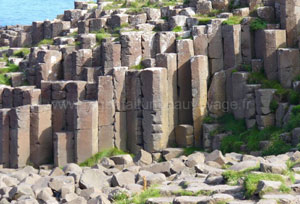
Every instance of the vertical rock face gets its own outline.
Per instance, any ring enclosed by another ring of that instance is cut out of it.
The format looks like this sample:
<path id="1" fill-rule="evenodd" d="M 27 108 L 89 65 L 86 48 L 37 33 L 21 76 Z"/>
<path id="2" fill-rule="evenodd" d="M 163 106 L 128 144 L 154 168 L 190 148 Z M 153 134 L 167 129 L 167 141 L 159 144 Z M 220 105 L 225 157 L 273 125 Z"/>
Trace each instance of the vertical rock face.
<path id="1" fill-rule="evenodd" d="M 1 164 L 3 164 L 3 167 L 8 168 L 10 167 L 10 136 L 9 113 L 10 109 L 1 109 L 0 114 L 0 147 L 1 149 L 0 154 Z"/>
<path id="2" fill-rule="evenodd" d="M 280 48 L 282 49 L 278 49 L 277 53 L 278 67 L 278 72 L 279 80 L 281 84 L 284 88 L 291 88 L 294 78 L 300 74 L 300 54 L 298 49 L 294 49 Z"/>
<path id="3" fill-rule="evenodd" d="M 222 116 L 224 114 L 225 110 L 224 106 L 227 104 L 225 104 L 226 100 L 226 84 L 226 76 L 224 71 L 222 71 L 214 74 L 208 93 L 208 98 L 207 96 L 208 104 L 208 108 L 210 112 L 218 116 Z"/>
<path id="4" fill-rule="evenodd" d="M 30 106 L 22 106 L 15 108 L 11 109 L 10 114 L 9 112 L 10 122 L 10 146 L 9 144 L 10 150 L 10 165 L 8 165 L 12 168 L 20 168 L 26 166 L 30 160 Z"/>
<path id="5" fill-rule="evenodd" d="M 242 63 L 241 50 L 241 25 L 223 25 L 222 28 L 222 33 L 224 45 L 223 44 L 224 50 L 224 69 L 227 69 L 233 67 L 238 64 Z"/>
<path id="6" fill-rule="evenodd" d="M 169 115 L 168 124 L 169 128 L 168 132 L 169 142 L 170 145 L 175 144 L 175 127 L 179 124 L 178 117 L 178 109 L 176 108 L 176 104 L 178 101 L 177 83 L 178 79 L 177 68 L 177 55 L 175 54 L 170 53 L 166 53 L 164 54 L 157 54 L 156 57 L 156 65 L 159 67 L 164 67 L 167 69 L 168 91 L 168 110 L 169 108 L 168 117 Z"/>
<path id="7" fill-rule="evenodd" d="M 264 61 L 264 68 L 266 75 L 269 80 L 277 80 L 278 78 L 278 68 L 276 51 L 278 48 L 282 48 L 286 46 L 286 31 L 284 30 L 264 30 L 261 35 L 262 39 L 258 42 L 261 42 L 263 47 L 261 50 L 262 50 L 262 54 Z"/>
<path id="8" fill-rule="evenodd" d="M 98 102 L 91 102 L 85 101 L 83 102 L 79 102 L 74 104 L 74 115 L 75 149 L 75 162 L 79 163 L 83 162 L 98 152 Z"/>
<path id="9" fill-rule="evenodd" d="M 60 167 L 58 166 L 63 166 L 69 163 L 71 163 L 75 162 L 75 154 L 74 149 L 75 145 L 74 140 L 74 136 L 73 132 L 58 132 L 54 134 L 53 143 L 54 161 L 54 165 Z"/>
<path id="10" fill-rule="evenodd" d="M 208 84 L 209 74 L 208 57 L 203 55 L 198 55 L 196 56 L 191 58 L 191 81 L 192 95 L 193 117 L 193 123 L 194 131 L 193 131 L 195 139 L 194 144 L 197 146 L 202 146 L 201 141 L 202 141 L 201 137 L 202 133 L 202 125 L 204 117 L 206 116 L 207 100 Z"/>
<path id="11" fill-rule="evenodd" d="M 280 19 L 281 27 L 282 29 L 286 29 L 287 41 L 287 46 L 292 47 L 297 47 L 298 43 L 298 35 L 300 31 L 299 21 L 300 19 L 300 15 L 299 10 L 300 4 L 298 0 L 288 0 L 284 1 L 280 0 Z"/>
<path id="12" fill-rule="evenodd" d="M 127 109 L 126 115 L 126 119 L 128 122 L 126 123 L 127 129 L 127 146 L 128 150 L 134 153 L 137 153 L 143 146 L 143 138 L 142 121 L 143 117 L 142 106 L 142 88 L 140 75 L 141 71 L 135 70 L 129 70 L 126 73 L 126 111 Z"/>
<path id="13" fill-rule="evenodd" d="M 192 108 L 191 104 L 192 98 L 191 88 L 191 84 L 186 82 L 190 82 L 191 80 L 190 58 L 195 55 L 194 54 L 193 41 L 188 39 L 184 40 L 178 40 L 177 43 L 177 53 L 178 73 L 179 103 L 179 123 L 184 124 L 192 124 Z"/>
<path id="14" fill-rule="evenodd" d="M 99 136 L 99 143 L 98 147 L 100 151 L 104 149 L 110 148 L 114 146 L 114 141 L 113 137 L 114 133 L 113 130 L 115 111 L 115 105 L 113 99 L 114 95 L 113 88 L 113 84 L 112 77 L 110 76 L 101 76 L 99 77 L 98 86 L 98 111 L 99 111 L 98 115 L 99 119 L 98 118 Z"/>
<path id="15" fill-rule="evenodd" d="M 136 32 L 129 32 L 121 35 L 121 40 L 120 38 L 121 44 L 121 62 L 122 66 L 126 66 L 130 67 L 138 65 L 141 62 L 142 58 L 142 53 L 141 42 L 142 44 L 141 34 Z"/>
<path id="16" fill-rule="evenodd" d="M 51 109 L 51 105 L 34 105 L 36 106 L 31 106 L 30 111 L 30 158 L 32 163 L 37 167 L 43 164 L 48 164 L 52 162 L 53 154 L 53 147 L 52 143 L 53 139 L 52 136 Z"/>
<path id="17" fill-rule="evenodd" d="M 222 128 L 215 119 L 229 113 L 236 119 L 244 120 L 247 128 L 257 127 L 261 129 L 275 125 L 283 128 L 292 116 L 293 104 L 299 105 L 300 82 L 299 24 L 299 0 L 197 0 L 186 2 L 176 2 L 176 6 L 170 6 L 170 2 L 162 1 L 150 1 L 160 8 L 149 8 L 148 3 L 140 1 L 136 9 L 136 2 L 112 2 L 99 0 L 97 4 L 89 2 L 75 2 L 75 9 L 66 11 L 55 19 L 41 22 L 33 22 L 31 26 L 8 26 L 0 29 L 0 66 L 2 73 L 0 82 L 10 83 L 12 87 L 4 85 L 0 87 L 0 163 L 5 167 L 21 167 L 29 163 L 37 167 L 54 162 L 55 166 L 62 166 L 71 162 L 81 163 L 97 152 L 112 148 L 117 148 L 138 154 L 144 149 L 149 152 L 146 160 L 159 159 L 162 153 L 165 159 L 169 160 L 172 155 L 178 155 L 182 153 L 181 149 L 171 150 L 166 148 L 171 146 L 188 147 L 192 146 L 201 147 L 208 151 L 219 149 L 223 139 L 230 134 L 226 132 L 218 133 Z M 299 141 L 297 130 L 291 137 L 288 133 L 283 134 L 284 141 L 295 145 Z M 179 164 L 171 172 L 181 171 L 181 161 L 175 160 L 171 162 Z M 132 163 L 131 159 L 125 157 L 115 164 Z M 268 148 L 268 142 L 262 141 L 259 145 L 263 148 Z M 69 202 L 64 190 L 56 190 Z M 240 151 L 248 151 L 247 147 L 241 145 Z M 79 187 L 86 186 L 86 181 L 79 182 Z M 114 185 L 119 182 L 119 177 L 114 177 Z M 204 19 L 202 15 L 217 16 Z M 113 162 L 106 160 L 109 166 L 113 166 Z M 33 46 L 29 51 L 26 46 Z M 4 73 L 11 70 L 15 72 Z"/>
<path id="18" fill-rule="evenodd" d="M 168 128 L 168 97 L 167 86 L 168 88 L 167 70 L 164 68 L 147 68 L 141 72 L 142 89 L 143 97 L 142 103 L 143 111 L 143 132 L 144 150 L 151 152 L 159 151 L 166 147 L 168 143 L 168 138 L 167 134 Z"/>

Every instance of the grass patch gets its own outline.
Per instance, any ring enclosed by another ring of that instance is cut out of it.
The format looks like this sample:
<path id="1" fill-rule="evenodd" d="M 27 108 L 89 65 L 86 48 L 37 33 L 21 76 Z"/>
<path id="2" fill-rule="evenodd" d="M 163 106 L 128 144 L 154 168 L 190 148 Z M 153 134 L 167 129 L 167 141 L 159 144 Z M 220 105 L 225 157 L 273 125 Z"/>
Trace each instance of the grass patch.
<path id="1" fill-rule="evenodd" d="M 287 89 L 283 88 L 281 84 L 278 81 L 274 80 L 268 80 L 265 76 L 263 72 L 251 72 L 248 79 L 248 84 L 261 84 L 263 89 L 276 89 L 276 91 L 275 95 L 278 102 L 288 102 L 291 104 L 295 105 L 299 104 L 300 98 L 300 94 L 292 89 Z"/>
<path id="2" fill-rule="evenodd" d="M 38 44 L 38 46 L 47 45 L 53 45 L 54 44 L 54 40 L 52 39 L 45 39 L 41 40 Z"/>
<path id="3" fill-rule="evenodd" d="M 104 28 L 100 29 L 100 30 L 96 32 L 92 32 L 96 34 L 96 40 L 98 44 L 101 44 L 103 40 L 108 38 L 111 37 L 111 34 L 107 32 L 106 31 Z"/>
<path id="4" fill-rule="evenodd" d="M 30 54 L 30 48 L 23 48 L 19 50 L 14 52 L 13 55 L 13 56 L 23 58 L 28 55 Z"/>
<path id="5" fill-rule="evenodd" d="M 250 29 L 253 31 L 266 29 L 267 27 L 267 22 L 259 18 L 254 19 L 256 20 L 251 21 L 250 25 Z"/>
<path id="6" fill-rule="evenodd" d="M 211 23 L 212 19 L 214 19 L 214 17 L 201 17 L 203 18 L 199 18 L 198 21 L 198 25 L 206 25 Z"/>
<path id="7" fill-rule="evenodd" d="M 224 25 L 235 25 L 240 24 L 243 19 L 243 17 L 237 16 L 232 16 L 227 19 L 228 20 L 223 21 L 222 25 L 223 24 Z"/>
<path id="8" fill-rule="evenodd" d="M 285 131 L 289 131 L 288 132 L 293 130 L 294 128 L 299 127 L 300 127 L 300 105 L 296 105 L 298 106 L 293 107 L 290 119 L 284 128 Z"/>
<path id="9" fill-rule="evenodd" d="M 213 192 L 211 191 L 207 191 L 201 190 L 197 192 L 193 192 L 185 190 L 181 190 L 181 191 L 174 192 L 173 195 L 178 196 L 201 196 L 201 195 L 205 196 L 209 196 L 213 194 Z"/>
<path id="10" fill-rule="evenodd" d="M 79 165 L 82 166 L 86 166 L 91 167 L 98 163 L 101 159 L 105 157 L 109 157 L 119 155 L 129 154 L 125 152 L 116 148 L 112 148 L 112 149 L 105 150 L 96 154 Z"/>
<path id="11" fill-rule="evenodd" d="M 175 32 L 182 32 L 183 30 L 181 26 L 176 26 L 175 29 L 174 27 L 172 31 Z"/>
<path id="12" fill-rule="evenodd" d="M 192 154 L 196 152 L 203 152 L 203 149 L 198 147 L 186 147 L 188 148 L 184 148 L 184 155 L 187 156 Z"/>
<path id="13" fill-rule="evenodd" d="M 160 190 L 156 189 L 152 187 L 150 188 L 149 188 L 143 192 L 142 193 L 133 195 L 131 198 L 127 195 L 123 193 L 120 194 L 115 196 L 113 200 L 114 200 L 113 203 L 116 204 L 145 204 L 147 199 L 151 198 L 160 197 L 161 197 Z"/>
<path id="14" fill-rule="evenodd" d="M 238 185 L 239 181 L 242 180 L 244 184 L 246 198 L 250 198 L 254 196 L 257 190 L 257 186 L 259 182 L 259 181 L 263 180 L 274 181 L 278 181 L 282 183 L 281 187 L 280 187 L 279 191 L 285 193 L 290 192 L 291 189 L 285 185 L 285 181 L 283 177 L 282 176 L 278 174 L 264 173 L 252 173 L 252 171 L 258 170 L 260 166 L 240 172 L 232 171 L 227 171 L 222 174 L 227 184 L 232 185 Z"/>
<path id="15" fill-rule="evenodd" d="M 131 66 L 130 69 L 132 69 L 141 70 L 145 68 L 142 64 L 142 63 L 137 64 L 139 65 Z"/>
<path id="16" fill-rule="evenodd" d="M 247 130 L 244 120 L 235 120 L 232 114 L 226 114 L 226 115 L 218 119 L 220 126 L 217 131 L 217 133 L 230 132 L 231 134 L 224 138 L 221 143 L 221 149 L 224 154 L 230 152 L 245 153 L 241 151 L 241 145 L 247 145 L 247 149 L 249 152 L 254 151 L 261 151 L 260 146 L 260 141 L 270 140 L 271 144 L 269 148 L 263 151 L 263 155 L 271 155 L 275 154 L 276 155 L 287 152 L 291 149 L 290 145 L 281 140 L 280 135 L 285 130 L 275 127 L 270 127 L 260 130 L 256 127 Z M 300 123 L 300 116 L 299 119 L 295 119 Z"/>
<path id="17" fill-rule="evenodd" d="M 11 83 L 10 78 L 6 76 L 4 75 L 6 74 L 0 74 L 0 84 L 6 85 L 10 85 Z"/>
<path id="18" fill-rule="evenodd" d="M 247 175 L 246 176 L 244 181 L 245 193 L 246 197 L 250 198 L 250 197 L 254 196 L 255 192 L 256 192 L 258 183 L 262 180 L 275 181 L 280 181 L 282 184 L 280 189 L 278 190 L 284 190 L 282 191 L 286 192 L 288 187 L 284 184 L 285 182 L 285 181 L 281 175 L 275 174 L 265 173 L 257 174 L 251 173 Z"/>

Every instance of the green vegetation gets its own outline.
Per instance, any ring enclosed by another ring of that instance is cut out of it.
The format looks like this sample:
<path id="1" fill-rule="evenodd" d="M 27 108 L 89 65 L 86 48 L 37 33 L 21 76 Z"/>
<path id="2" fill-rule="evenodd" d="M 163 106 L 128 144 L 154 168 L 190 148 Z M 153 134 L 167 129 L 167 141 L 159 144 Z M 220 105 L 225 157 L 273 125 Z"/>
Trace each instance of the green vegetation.
<path id="1" fill-rule="evenodd" d="M 105 150 L 96 154 L 79 165 L 82 166 L 86 166 L 90 167 L 93 166 L 98 163 L 101 159 L 105 157 L 109 157 L 119 155 L 129 154 L 125 152 L 116 148 L 112 148 L 112 149 Z"/>
<path id="2" fill-rule="evenodd" d="M 221 149 L 223 153 L 234 152 L 241 152 L 241 146 L 246 145 L 248 151 L 259 151 L 261 150 L 259 145 L 261 140 L 262 141 L 268 140 L 272 142 L 269 148 L 263 151 L 263 155 L 268 155 L 275 154 L 275 155 L 287 152 L 291 149 L 291 145 L 288 144 L 281 140 L 280 135 L 284 130 L 276 127 L 270 127 L 260 130 L 256 127 L 250 128 L 252 129 L 247 129 L 244 120 L 235 120 L 233 115 L 227 114 L 217 120 L 221 124 L 217 131 L 214 131 L 214 134 L 225 132 L 231 132 L 231 134 L 224 138 L 221 143 Z M 299 121 L 300 123 L 300 119 L 296 119 Z"/>
<path id="3" fill-rule="evenodd" d="M 217 122 L 217 119 L 214 118 L 208 115 L 209 116 L 207 116 L 203 119 L 203 123 L 206 123 L 211 124 Z"/>
<path id="4" fill-rule="evenodd" d="M 278 174 L 264 173 L 253 173 L 251 172 L 259 169 L 259 167 L 255 168 L 246 170 L 241 172 L 233 171 L 227 171 L 223 173 L 223 176 L 226 181 L 227 184 L 232 185 L 237 185 L 239 182 L 244 183 L 245 193 L 246 197 L 251 198 L 249 197 L 253 197 L 257 190 L 257 186 L 259 182 L 259 181 L 263 180 L 274 181 L 280 181 L 282 184 L 279 190 L 281 192 L 286 193 L 290 192 L 291 189 L 285 185 L 285 180 L 282 176 Z M 265 192 L 260 192 L 263 193 Z"/>
<path id="5" fill-rule="evenodd" d="M 285 181 L 281 175 L 275 174 L 265 173 L 257 174 L 251 173 L 246 176 L 244 182 L 245 180 L 244 186 L 246 191 L 245 194 L 248 197 L 252 197 L 255 193 L 257 189 L 257 184 L 258 186 L 259 181 L 263 180 L 274 181 L 280 181 L 282 184 L 279 190 L 279 191 L 283 191 L 283 193 L 287 192 L 289 188 L 284 184 L 285 182 Z M 262 191 L 261 193 L 263 193 Z"/>
<path id="6" fill-rule="evenodd" d="M 248 79 L 248 83 L 251 84 L 261 84 L 263 88 L 276 89 L 276 93 L 275 93 L 277 101 L 280 102 L 288 102 L 293 105 L 295 105 L 299 104 L 300 98 L 300 94 L 292 89 L 287 89 L 283 88 L 281 84 L 277 81 L 273 80 L 268 80 L 265 76 L 263 72 L 252 72 L 249 77 Z"/>
<path id="7" fill-rule="evenodd" d="M 251 21 L 250 25 L 250 29 L 253 31 L 266 29 L 267 27 L 267 22 L 259 18 L 254 19 L 256 20 Z"/>
<path id="8" fill-rule="evenodd" d="M 181 26 L 176 26 L 175 29 L 174 27 L 172 31 L 175 32 L 182 32 L 183 30 Z"/>
<path id="9" fill-rule="evenodd" d="M 285 131 L 292 131 L 294 128 L 299 127 L 300 127 L 300 105 L 298 105 L 293 107 L 292 112 L 290 119 L 284 128 Z"/>
<path id="10" fill-rule="evenodd" d="M 96 36 L 96 40 L 98 44 L 101 44 L 102 40 L 106 39 L 107 38 L 111 37 L 111 34 L 105 31 L 105 29 L 101 28 L 103 29 L 101 29 L 97 32 L 95 32 Z"/>
<path id="11" fill-rule="evenodd" d="M 129 67 L 132 69 L 141 70 L 145 68 L 142 64 L 143 63 L 140 63 L 137 65 Z"/>
<path id="12" fill-rule="evenodd" d="M 6 85 L 10 85 L 11 84 L 10 79 L 11 78 L 9 78 L 4 74 L 0 74 L 0 84 Z"/>
<path id="13" fill-rule="evenodd" d="M 14 52 L 13 55 L 13 56 L 23 58 L 29 54 L 30 54 L 30 49 L 28 48 L 23 48 L 19 50 Z"/>
<path id="14" fill-rule="evenodd" d="M 201 190 L 197 192 L 193 192 L 185 190 L 181 190 L 181 191 L 174 192 L 173 195 L 178 196 L 198 196 L 202 195 L 205 196 L 209 196 L 213 194 L 213 192 L 211 191 L 207 191 Z"/>
<path id="15" fill-rule="evenodd" d="M 38 46 L 45 45 L 53 45 L 54 44 L 54 40 L 52 39 L 45 39 L 41 40 L 38 44 Z"/>
<path id="16" fill-rule="evenodd" d="M 224 25 L 235 25 L 240 24 L 243 19 L 243 17 L 237 16 L 232 16 L 227 19 L 228 20 L 223 21 L 222 25 L 223 24 Z"/>
<path id="17" fill-rule="evenodd" d="M 159 190 L 154 188 L 155 187 L 151 187 L 149 188 L 143 192 L 142 193 L 133 195 L 131 198 L 127 195 L 124 193 L 119 194 L 114 197 L 114 199 L 113 203 L 116 204 L 145 204 L 147 199 L 157 197 L 161 197 L 160 191 Z"/>
<path id="18" fill-rule="evenodd" d="M 186 147 L 188 148 L 184 148 L 184 155 L 187 156 L 192 154 L 196 152 L 201 152 L 204 150 L 198 147 Z"/>
<path id="19" fill-rule="evenodd" d="M 214 19 L 214 17 L 203 17 L 198 19 L 198 24 L 201 25 L 205 25 L 210 24 L 212 19 Z"/>
<path id="20" fill-rule="evenodd" d="M 0 84 L 9 85 L 11 84 L 10 79 L 10 78 L 6 76 L 7 73 L 14 72 L 18 72 L 19 70 L 19 66 L 9 63 L 7 63 L 7 67 L 3 68 L 0 68 Z"/>

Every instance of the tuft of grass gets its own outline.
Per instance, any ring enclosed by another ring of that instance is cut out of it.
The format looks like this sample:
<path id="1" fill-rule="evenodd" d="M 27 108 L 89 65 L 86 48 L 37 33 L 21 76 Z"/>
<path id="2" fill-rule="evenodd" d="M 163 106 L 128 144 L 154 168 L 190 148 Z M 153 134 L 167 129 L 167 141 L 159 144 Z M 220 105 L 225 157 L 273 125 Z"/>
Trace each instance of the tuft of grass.
<path id="1" fill-rule="evenodd" d="M 96 32 L 92 32 L 96 34 L 96 40 L 98 44 L 101 44 L 104 39 L 111 37 L 111 34 L 107 32 L 106 31 L 104 28 L 100 29 L 100 30 Z"/>
<path id="2" fill-rule="evenodd" d="M 240 24 L 243 19 L 243 17 L 237 16 L 232 16 L 227 19 L 228 20 L 223 21 L 222 25 L 223 24 L 224 25 L 235 25 Z"/>
<path id="3" fill-rule="evenodd" d="M 54 44 L 54 40 L 52 39 L 45 39 L 41 40 L 38 44 L 38 46 L 45 45 L 53 45 Z"/>
<path id="4" fill-rule="evenodd" d="M 229 170 L 225 171 L 222 175 L 225 180 L 227 184 L 232 185 L 238 185 L 238 183 L 240 179 L 244 179 L 244 177 L 250 173 L 252 172 L 250 171 L 256 171 L 260 169 L 260 168 L 259 164 L 258 166 L 251 168 L 249 168 L 243 171 L 237 171 Z"/>
<path id="5" fill-rule="evenodd" d="M 142 64 L 142 63 L 137 64 L 139 65 L 131 66 L 130 69 L 132 69 L 141 70 L 145 68 Z"/>
<path id="6" fill-rule="evenodd" d="M 282 184 L 281 190 L 285 191 L 285 193 L 287 188 L 289 188 L 284 185 L 285 181 L 283 177 L 281 175 L 268 173 L 264 173 L 258 174 L 251 173 L 247 175 L 246 176 L 244 181 L 245 193 L 246 197 L 250 198 L 250 197 L 254 196 L 255 192 L 256 192 L 258 183 L 262 180 L 275 181 L 280 181 Z"/>
<path id="7" fill-rule="evenodd" d="M 268 89 L 276 89 L 276 93 L 275 94 L 279 101 L 282 102 L 288 102 L 294 105 L 295 105 L 299 104 L 300 100 L 300 94 L 292 89 L 287 89 L 283 88 L 281 84 L 278 81 L 274 80 L 268 80 L 265 76 L 263 72 L 251 72 L 248 79 L 248 83 L 251 84 L 261 84 L 262 86 L 262 88 Z"/>
<path id="8" fill-rule="evenodd" d="M 145 204 L 147 199 L 151 198 L 160 197 L 161 197 L 161 195 L 160 190 L 156 189 L 152 187 L 149 188 L 143 192 L 139 194 L 136 194 L 132 197 L 131 198 L 127 195 L 123 193 L 120 194 L 115 196 L 113 200 L 114 200 L 113 203 L 116 204 Z"/>
<path id="9" fill-rule="evenodd" d="M 214 17 L 202 17 L 198 19 L 198 25 L 206 25 L 211 23 L 212 19 L 214 19 Z"/>
<path id="10" fill-rule="evenodd" d="M 293 107 L 292 112 L 290 119 L 286 125 L 285 124 L 284 130 L 290 132 L 288 131 L 292 131 L 294 128 L 299 127 L 300 127 L 300 105 L 296 105 L 298 106 Z"/>
<path id="11" fill-rule="evenodd" d="M 196 147 L 186 147 L 188 148 L 184 148 L 184 155 L 187 156 L 192 154 L 196 152 L 201 152 L 204 150 L 202 148 Z"/>
<path id="12" fill-rule="evenodd" d="M 203 119 L 203 123 L 207 123 L 210 124 L 215 123 L 218 121 L 216 119 L 208 115 L 209 116 L 207 116 Z"/>
<path id="13" fill-rule="evenodd" d="M 252 198 L 257 190 L 257 186 L 259 182 L 259 181 L 263 180 L 274 181 L 278 181 L 282 183 L 281 187 L 280 187 L 279 191 L 284 192 L 282 193 L 290 192 L 290 188 L 285 185 L 285 180 L 282 176 L 278 174 L 264 173 L 252 173 L 252 171 L 255 171 L 259 169 L 259 166 L 257 167 L 240 172 L 232 171 L 227 171 L 222 174 L 227 184 L 232 185 L 238 185 L 238 181 L 243 181 L 245 190 L 245 194 L 247 198 Z"/>
<path id="14" fill-rule="evenodd" d="M 11 84 L 10 79 L 11 78 L 9 78 L 4 74 L 0 74 L 0 84 L 6 85 L 10 85 Z"/>
<path id="15" fill-rule="evenodd" d="M 175 29 L 174 27 L 172 31 L 175 32 L 182 32 L 183 30 L 181 26 L 176 26 Z"/>
<path id="16" fill-rule="evenodd" d="M 111 148 L 113 149 L 108 149 L 98 153 L 94 155 L 93 156 L 82 163 L 81 162 L 80 166 L 84 166 L 91 167 L 98 163 L 101 159 L 105 157 L 109 157 L 119 155 L 129 154 L 125 152 L 116 148 Z"/>
<path id="17" fill-rule="evenodd" d="M 19 50 L 14 52 L 13 55 L 13 56 L 23 58 L 29 54 L 30 54 L 30 49 L 28 48 L 23 48 Z"/>
<path id="18" fill-rule="evenodd" d="M 205 196 L 209 196 L 213 194 L 213 192 L 211 191 L 206 191 L 202 190 L 195 192 L 193 192 L 185 190 L 179 190 L 181 191 L 174 192 L 173 195 L 178 196 L 201 196 L 201 195 Z"/>
<path id="19" fill-rule="evenodd" d="M 256 20 L 251 21 L 250 25 L 250 29 L 253 31 L 266 29 L 267 27 L 267 22 L 259 18 L 254 19 Z"/>

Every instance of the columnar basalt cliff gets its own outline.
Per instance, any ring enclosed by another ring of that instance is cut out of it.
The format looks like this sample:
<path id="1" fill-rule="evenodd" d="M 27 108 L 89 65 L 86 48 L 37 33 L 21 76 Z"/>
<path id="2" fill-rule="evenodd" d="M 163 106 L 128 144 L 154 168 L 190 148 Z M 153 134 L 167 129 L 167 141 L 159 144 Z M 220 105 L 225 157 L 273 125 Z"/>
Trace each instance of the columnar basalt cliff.
<path id="1" fill-rule="evenodd" d="M 300 16 L 300 0 L 210 0 L 168 1 L 162 0 L 138 1 L 103 1 L 96 2 L 75 2 L 75 9 L 67 10 L 52 21 L 34 22 L 29 26 L 8 26 L 0 29 L 0 68 L 0 111 L 0 164 L 5 168 L 22 168 L 29 164 L 39 168 L 68 166 L 62 172 L 58 167 L 50 174 L 67 175 L 63 183 L 74 182 L 84 189 L 99 187 L 91 184 L 93 177 L 91 172 L 84 174 L 78 166 L 66 165 L 70 163 L 82 163 L 97 153 L 115 148 L 138 155 L 135 161 L 140 166 L 151 165 L 144 169 L 156 174 L 158 183 L 162 183 L 173 174 L 175 180 L 182 176 L 183 166 L 196 169 L 198 173 L 215 173 L 214 177 L 205 179 L 210 185 L 223 183 L 221 166 L 242 164 L 236 168 L 248 176 L 247 168 L 255 168 L 260 162 L 271 163 L 272 159 L 257 159 L 247 155 L 229 154 L 225 157 L 219 151 L 248 153 L 256 156 L 283 153 L 299 149 L 300 125 L 300 54 L 299 50 Z M 235 195 L 240 190 L 227 187 L 217 191 L 222 193 L 235 192 L 233 197 L 208 198 L 204 200 L 163 199 L 147 203 L 225 203 L 240 197 Z M 214 151 L 208 155 L 197 153 L 175 161 L 163 163 L 172 167 L 155 167 L 151 159 L 158 160 L 162 154 L 168 161 L 184 153 L 181 148 L 190 148 Z M 129 171 L 104 173 L 112 177 L 108 182 L 113 187 L 127 184 L 133 175 L 125 175 L 136 171 L 132 167 Z M 118 168 L 128 165 L 126 156 L 112 159 Z M 271 166 L 269 171 L 262 165 L 260 171 L 280 174 L 287 169 L 279 165 L 280 172 Z M 58 197 L 62 196 L 66 203 L 72 203 L 65 193 L 61 184 Z M 106 168 L 115 167 L 108 158 L 100 163 Z M 88 203 L 109 203 L 108 199 L 100 197 Z M 69 181 L 67 174 L 70 167 L 75 180 Z M 145 176 L 151 180 L 149 175 L 139 173 L 139 185 Z M 297 159 L 290 153 L 284 162 Z M 262 183 L 262 187 L 268 188 L 274 184 Z M 85 203 L 76 197 L 73 203 Z M 44 198 L 38 198 L 46 203 L 51 203 Z M 99 177 L 97 179 L 108 179 L 103 175 Z M 50 182 L 50 191 L 55 189 Z M 9 197 L 8 201 L 19 199 Z M 47 194 L 46 190 L 38 194 Z M 196 164 L 189 164 L 190 159 Z M 280 184 L 276 190 L 283 188 Z"/>

